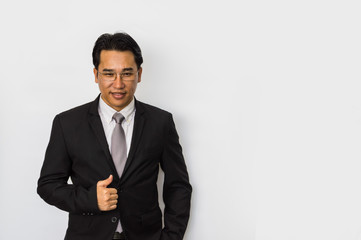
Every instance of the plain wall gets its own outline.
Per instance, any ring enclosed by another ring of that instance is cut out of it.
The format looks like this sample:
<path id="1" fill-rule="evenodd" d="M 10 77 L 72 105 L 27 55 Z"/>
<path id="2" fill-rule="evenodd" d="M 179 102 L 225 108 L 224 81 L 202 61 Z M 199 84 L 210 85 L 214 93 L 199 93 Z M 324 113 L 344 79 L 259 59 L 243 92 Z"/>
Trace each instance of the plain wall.
<path id="1" fill-rule="evenodd" d="M 359 1 L 340 0 L 330 1 L 313 0 L 295 1 L 188 1 L 68 1 L 17 1 L 1 1 L 0 6 L 0 87 L 0 239 L 63 239 L 67 224 L 67 213 L 45 203 L 36 193 L 37 181 L 49 138 L 52 120 L 56 114 L 94 99 L 99 91 L 93 77 L 91 51 L 97 37 L 106 32 L 126 31 L 133 36 L 142 48 L 144 60 L 142 81 L 138 86 L 136 97 L 140 100 L 173 112 L 194 190 L 190 223 L 184 240 L 226 239 L 231 240 L 361 240 L 361 100 L 360 87 L 361 39 L 360 28 L 361 18 Z"/>

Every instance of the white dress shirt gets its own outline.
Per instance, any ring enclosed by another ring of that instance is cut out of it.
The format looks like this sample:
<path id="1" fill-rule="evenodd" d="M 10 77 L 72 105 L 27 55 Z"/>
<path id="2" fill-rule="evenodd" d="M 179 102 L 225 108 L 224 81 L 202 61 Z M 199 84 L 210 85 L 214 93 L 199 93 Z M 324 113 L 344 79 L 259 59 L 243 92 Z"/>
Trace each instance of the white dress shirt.
<path id="1" fill-rule="evenodd" d="M 111 150 L 111 139 L 113 131 L 116 125 L 116 123 L 114 119 L 113 121 L 113 116 L 117 111 L 113 109 L 113 108 L 106 104 L 102 98 L 100 98 L 99 103 L 98 111 L 102 122 L 103 127 L 107 141 L 108 142 L 109 150 Z M 122 123 L 122 126 L 124 130 L 126 141 L 127 151 L 127 155 L 128 155 L 130 147 L 132 136 L 134 124 L 135 108 L 135 102 L 133 97 L 133 100 L 124 108 L 120 111 L 119 111 L 124 117 L 125 118 Z"/>
<path id="2" fill-rule="evenodd" d="M 106 138 L 109 147 L 109 151 L 111 151 L 111 140 L 113 131 L 116 125 L 115 121 L 112 117 L 117 111 L 105 103 L 101 96 L 99 102 L 98 110 L 102 123 Z M 134 118 L 136 109 L 135 108 L 135 102 L 134 98 L 126 107 L 119 111 L 125 118 L 122 123 L 122 127 L 124 131 L 126 140 L 127 152 L 127 157 L 128 155 L 132 138 L 133 129 L 134 125 Z M 116 231 L 122 232 L 122 227 L 119 221 Z"/>

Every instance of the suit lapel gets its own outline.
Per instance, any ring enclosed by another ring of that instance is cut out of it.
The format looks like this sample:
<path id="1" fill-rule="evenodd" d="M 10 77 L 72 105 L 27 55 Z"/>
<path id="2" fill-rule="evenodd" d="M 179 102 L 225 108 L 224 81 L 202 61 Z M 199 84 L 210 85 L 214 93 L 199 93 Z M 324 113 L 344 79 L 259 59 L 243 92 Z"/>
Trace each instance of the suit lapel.
<path id="1" fill-rule="evenodd" d="M 131 143 L 129 152 L 126 164 L 124 170 L 122 177 L 123 176 L 124 176 L 126 172 L 129 168 L 131 164 L 140 141 L 144 126 L 145 123 L 144 108 L 142 104 L 136 100 L 135 101 L 136 112 L 135 114 L 133 131 Z"/>
<path id="2" fill-rule="evenodd" d="M 89 122 L 94 133 L 103 151 L 106 156 L 106 160 L 115 176 L 114 175 L 114 179 L 119 179 L 117 172 L 110 153 L 109 148 L 104 131 L 104 130 L 98 111 L 99 100 L 100 94 L 95 101 L 94 101 L 89 110 Z"/>

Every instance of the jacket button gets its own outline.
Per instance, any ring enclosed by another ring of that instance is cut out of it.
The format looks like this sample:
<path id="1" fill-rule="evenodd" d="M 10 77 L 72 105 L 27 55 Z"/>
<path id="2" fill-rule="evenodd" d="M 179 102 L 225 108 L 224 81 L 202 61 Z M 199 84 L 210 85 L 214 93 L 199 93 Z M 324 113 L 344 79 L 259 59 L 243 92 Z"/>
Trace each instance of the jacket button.
<path id="1" fill-rule="evenodd" d="M 116 217 L 112 217 L 111 221 L 114 223 L 118 220 L 117 219 Z"/>

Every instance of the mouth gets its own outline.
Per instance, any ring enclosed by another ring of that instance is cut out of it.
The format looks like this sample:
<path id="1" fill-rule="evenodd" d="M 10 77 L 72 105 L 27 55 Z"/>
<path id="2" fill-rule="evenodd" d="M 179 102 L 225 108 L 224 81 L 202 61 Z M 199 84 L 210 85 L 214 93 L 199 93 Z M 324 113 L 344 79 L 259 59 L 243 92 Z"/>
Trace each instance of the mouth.
<path id="1" fill-rule="evenodd" d="M 119 100 L 124 98 L 126 94 L 124 91 L 124 93 L 122 92 L 112 92 L 111 94 L 115 99 Z"/>

